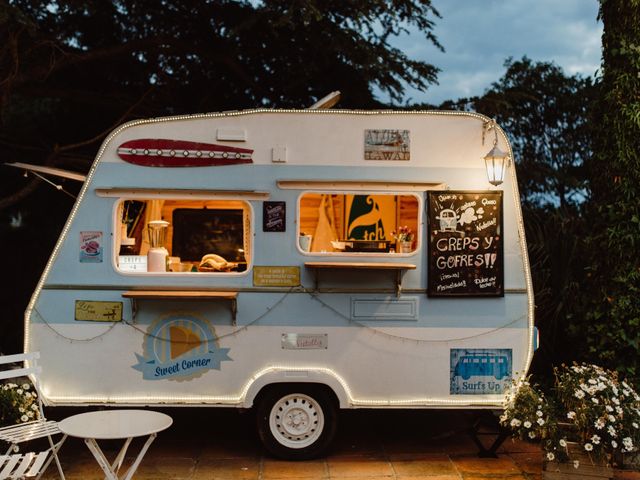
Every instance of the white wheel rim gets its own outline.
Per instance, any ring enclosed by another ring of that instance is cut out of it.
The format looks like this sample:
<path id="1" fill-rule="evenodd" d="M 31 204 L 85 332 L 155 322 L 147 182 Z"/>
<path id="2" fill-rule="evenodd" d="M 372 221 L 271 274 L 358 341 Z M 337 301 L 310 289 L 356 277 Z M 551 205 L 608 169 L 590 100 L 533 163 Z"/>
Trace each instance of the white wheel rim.
<path id="1" fill-rule="evenodd" d="M 298 393 L 294 393 L 283 397 L 275 403 L 269 415 L 269 424 L 272 435 L 280 444 L 289 448 L 298 449 L 304 448 L 314 443 L 321 436 L 324 426 L 324 415 L 320 404 L 310 396 Z"/>

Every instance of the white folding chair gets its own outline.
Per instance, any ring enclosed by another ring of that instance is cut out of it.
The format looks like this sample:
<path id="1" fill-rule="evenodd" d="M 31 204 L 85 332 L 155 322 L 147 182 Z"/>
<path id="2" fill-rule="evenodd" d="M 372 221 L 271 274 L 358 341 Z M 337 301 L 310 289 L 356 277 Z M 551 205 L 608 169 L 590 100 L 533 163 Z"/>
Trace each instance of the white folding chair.
<path id="1" fill-rule="evenodd" d="M 40 356 L 38 352 L 0 356 L 0 365 L 9 366 L 8 370 L 0 370 L 0 380 L 4 380 L 29 376 L 37 394 L 37 402 L 39 413 L 39 418 L 33 421 L 0 428 L 0 440 L 8 443 L 9 447 L 5 455 L 0 454 L 0 480 L 37 477 L 39 479 L 53 460 L 55 460 L 61 479 L 65 479 L 57 453 L 66 438 L 66 434 L 55 444 L 52 435 L 63 435 L 58 428 L 57 422 L 47 420 L 44 413 L 39 382 L 39 376 L 42 368 L 36 364 Z M 47 437 L 49 444 L 49 448 L 40 452 L 18 453 L 18 445 L 24 442 Z M 23 363 L 21 368 L 10 368 L 13 363 Z"/>

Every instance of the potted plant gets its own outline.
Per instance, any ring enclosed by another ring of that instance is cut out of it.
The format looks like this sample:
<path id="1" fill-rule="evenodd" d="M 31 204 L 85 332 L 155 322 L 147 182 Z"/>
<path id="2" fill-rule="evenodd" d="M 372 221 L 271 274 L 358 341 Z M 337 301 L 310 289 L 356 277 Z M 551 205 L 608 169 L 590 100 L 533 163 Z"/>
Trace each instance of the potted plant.
<path id="1" fill-rule="evenodd" d="M 36 399 L 37 395 L 35 391 L 29 383 L 24 383 L 20 385 L 13 383 L 0 383 L 0 427 L 8 426 L 33 421 L 40 417 Z"/>
<path id="2" fill-rule="evenodd" d="M 609 478 L 613 477 L 612 464 L 621 454 L 634 451 L 640 442 L 640 397 L 630 383 L 619 379 L 617 373 L 589 364 L 575 364 L 554 369 L 555 385 L 547 396 L 538 387 L 530 384 L 528 378 L 515 382 L 505 397 L 504 412 L 500 419 L 502 425 L 512 430 L 513 435 L 524 440 L 541 442 L 544 458 L 543 478 L 551 479 L 566 478 L 583 478 L 587 475 Z"/>
<path id="3" fill-rule="evenodd" d="M 407 226 L 400 226 L 397 232 L 393 231 L 390 235 L 396 240 L 396 251 L 399 253 L 409 253 L 413 250 L 413 246 L 414 234 L 411 229 Z"/>

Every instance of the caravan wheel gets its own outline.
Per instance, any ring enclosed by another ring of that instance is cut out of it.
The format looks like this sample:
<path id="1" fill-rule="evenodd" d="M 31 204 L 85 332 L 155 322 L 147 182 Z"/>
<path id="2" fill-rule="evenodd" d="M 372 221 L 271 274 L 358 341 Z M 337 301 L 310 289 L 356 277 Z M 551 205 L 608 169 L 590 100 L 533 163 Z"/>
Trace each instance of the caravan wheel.
<path id="1" fill-rule="evenodd" d="M 257 424 L 260 437 L 266 449 L 275 456 L 289 460 L 304 460 L 318 457 L 324 453 L 328 447 L 335 434 L 337 424 L 336 407 L 329 393 L 323 388 L 313 385 L 284 385 L 273 387 L 262 396 L 257 407 Z"/>

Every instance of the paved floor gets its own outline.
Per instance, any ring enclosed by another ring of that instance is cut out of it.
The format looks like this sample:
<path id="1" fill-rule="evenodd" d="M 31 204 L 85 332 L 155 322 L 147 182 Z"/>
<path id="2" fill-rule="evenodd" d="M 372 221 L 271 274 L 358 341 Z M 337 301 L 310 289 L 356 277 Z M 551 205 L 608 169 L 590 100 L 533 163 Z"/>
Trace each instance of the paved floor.
<path id="1" fill-rule="evenodd" d="M 290 480 L 348 479 L 353 480 L 420 480 L 541 479 L 542 456 L 538 448 L 525 443 L 508 441 L 501 447 L 498 458 L 478 458 L 476 446 L 463 431 L 471 419 L 463 412 L 442 411 L 350 411 L 341 413 L 338 435 L 329 454 L 323 459 L 301 462 L 284 462 L 265 455 L 255 433 L 253 415 L 232 410 L 200 409 L 163 409 L 174 418 L 174 425 L 160 435 L 147 454 L 135 478 L 147 480 L 153 479 Z M 68 479 L 98 480 L 103 478 L 101 470 L 82 442 L 71 438 L 59 453 Z M 101 445 L 110 459 L 114 457 L 119 447 L 116 443 L 105 442 Z M 640 475 L 630 472 L 616 472 L 616 479 L 639 480 Z M 58 418 L 77 412 L 54 409 Z M 50 467 L 45 478 L 57 478 L 55 467 Z M 130 451 L 136 453 L 142 442 L 133 442 Z"/>

